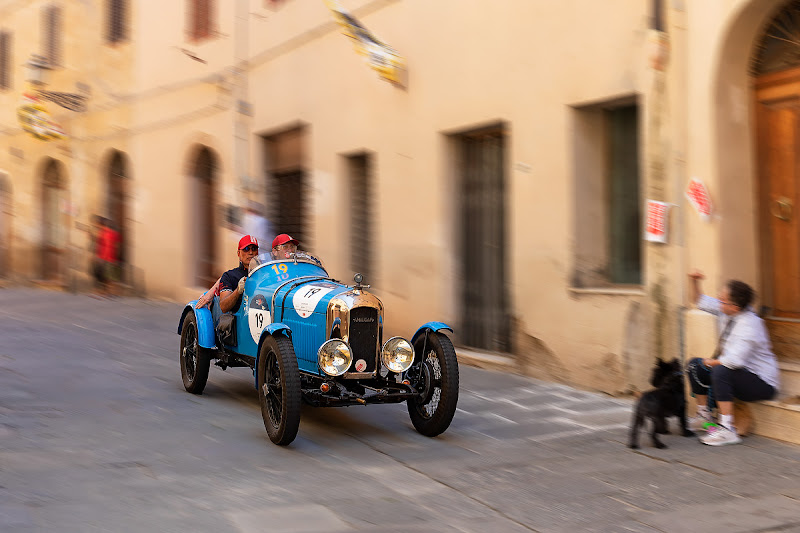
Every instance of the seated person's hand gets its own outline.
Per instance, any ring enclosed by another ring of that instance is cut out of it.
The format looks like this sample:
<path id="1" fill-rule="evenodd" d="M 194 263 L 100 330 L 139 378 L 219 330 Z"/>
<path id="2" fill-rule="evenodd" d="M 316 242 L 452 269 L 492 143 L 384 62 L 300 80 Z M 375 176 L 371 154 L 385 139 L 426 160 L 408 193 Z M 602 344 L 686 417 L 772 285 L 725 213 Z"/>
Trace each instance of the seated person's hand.
<path id="1" fill-rule="evenodd" d="M 690 271 L 688 275 L 690 279 L 697 280 L 701 280 L 705 279 L 705 275 L 699 270 L 695 269 L 691 271 Z"/>

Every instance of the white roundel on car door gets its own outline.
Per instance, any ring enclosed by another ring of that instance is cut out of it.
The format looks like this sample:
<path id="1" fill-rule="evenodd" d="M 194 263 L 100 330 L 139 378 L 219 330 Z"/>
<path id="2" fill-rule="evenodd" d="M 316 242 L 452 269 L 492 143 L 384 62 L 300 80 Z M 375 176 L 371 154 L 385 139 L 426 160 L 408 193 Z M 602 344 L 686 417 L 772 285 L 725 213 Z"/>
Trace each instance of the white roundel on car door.
<path id="1" fill-rule="evenodd" d="M 265 310 L 250 308 L 248 311 L 248 318 L 249 330 L 254 341 L 254 342 L 258 343 L 261 333 L 265 327 L 272 322 L 269 310 Z"/>
<path id="2" fill-rule="evenodd" d="M 334 288 L 316 285 L 305 285 L 300 287 L 293 297 L 293 306 L 298 315 L 303 318 L 308 318 L 314 311 L 317 305 L 324 296 L 332 291 Z"/>

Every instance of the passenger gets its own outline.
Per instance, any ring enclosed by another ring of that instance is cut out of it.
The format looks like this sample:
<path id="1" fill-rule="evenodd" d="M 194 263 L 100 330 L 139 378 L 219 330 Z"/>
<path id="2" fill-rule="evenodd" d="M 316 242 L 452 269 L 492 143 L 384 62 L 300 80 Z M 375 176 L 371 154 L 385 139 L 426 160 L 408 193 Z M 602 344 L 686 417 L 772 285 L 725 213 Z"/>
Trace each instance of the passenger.
<path id="1" fill-rule="evenodd" d="M 272 243 L 271 255 L 274 260 L 290 258 L 292 254 L 296 252 L 299 241 L 298 241 L 287 234 L 280 234 L 275 237 Z"/>
<path id="2" fill-rule="evenodd" d="M 247 273 L 247 269 L 252 259 L 258 255 L 258 241 L 254 236 L 246 235 L 239 240 L 237 253 L 239 260 L 239 266 L 225 272 L 219 280 L 205 293 L 199 298 L 195 308 L 207 307 L 210 303 L 214 324 L 218 323 L 220 313 L 236 312 L 240 304 Z"/>
<path id="3" fill-rule="evenodd" d="M 235 313 L 239 308 L 250 261 L 258 255 L 258 242 L 256 238 L 250 235 L 245 235 L 239 241 L 237 253 L 239 260 L 239 265 L 235 268 L 227 271 L 221 276 L 219 284 L 219 300 L 220 310 L 224 313 L 231 312 Z"/>

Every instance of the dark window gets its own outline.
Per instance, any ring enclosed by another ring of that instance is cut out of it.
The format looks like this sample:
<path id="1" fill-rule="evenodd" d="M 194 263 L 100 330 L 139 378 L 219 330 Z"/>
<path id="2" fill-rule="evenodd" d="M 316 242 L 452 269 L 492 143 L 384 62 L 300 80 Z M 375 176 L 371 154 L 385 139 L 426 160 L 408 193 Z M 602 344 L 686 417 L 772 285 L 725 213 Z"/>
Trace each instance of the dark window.
<path id="1" fill-rule="evenodd" d="M 639 195 L 638 109 L 635 105 L 606 110 L 607 136 L 609 143 L 608 168 L 609 206 L 610 221 L 609 226 L 609 274 L 611 283 L 641 284 L 641 217 Z"/>
<path id="2" fill-rule="evenodd" d="M 127 20 L 128 12 L 127 0 L 109 0 L 107 4 L 108 8 L 108 16 L 107 37 L 108 43 L 116 43 L 125 41 L 127 38 Z"/>
<path id="3" fill-rule="evenodd" d="M 46 6 L 43 11 L 44 29 L 44 47 L 42 55 L 44 56 L 50 65 L 57 66 L 61 65 L 61 8 L 57 6 Z"/>
<path id="4" fill-rule="evenodd" d="M 190 0 L 189 19 L 190 28 L 189 33 L 191 39 L 196 41 L 210 38 L 212 34 L 213 20 L 213 11 L 214 7 L 213 0 Z"/>
<path id="5" fill-rule="evenodd" d="M 361 272 L 369 284 L 372 279 L 372 245 L 374 233 L 372 215 L 372 207 L 373 203 L 372 192 L 373 183 L 372 176 L 372 156 L 367 153 L 348 157 L 349 188 L 350 208 L 350 231 L 351 267 L 354 272 Z"/>
<path id="6" fill-rule="evenodd" d="M 12 84 L 12 78 L 11 59 L 12 55 L 11 50 L 11 36 L 9 32 L 0 32 L 0 90 L 10 89 Z"/>

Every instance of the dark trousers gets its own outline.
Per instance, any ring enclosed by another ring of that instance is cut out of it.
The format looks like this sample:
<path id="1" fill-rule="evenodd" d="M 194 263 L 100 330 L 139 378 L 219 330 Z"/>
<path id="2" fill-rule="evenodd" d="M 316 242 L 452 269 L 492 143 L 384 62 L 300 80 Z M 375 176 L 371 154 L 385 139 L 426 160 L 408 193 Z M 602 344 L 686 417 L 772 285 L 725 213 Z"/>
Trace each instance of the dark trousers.
<path id="1" fill-rule="evenodd" d="M 714 366 L 710 368 L 704 365 L 702 358 L 696 358 L 689 361 L 687 368 L 687 373 L 693 395 L 709 395 L 709 408 L 713 407 L 712 399 L 718 401 L 732 401 L 737 398 L 742 401 L 749 402 L 772 399 L 776 393 L 776 389 L 765 382 L 755 374 L 743 368 L 731 369 L 721 365 Z"/>

